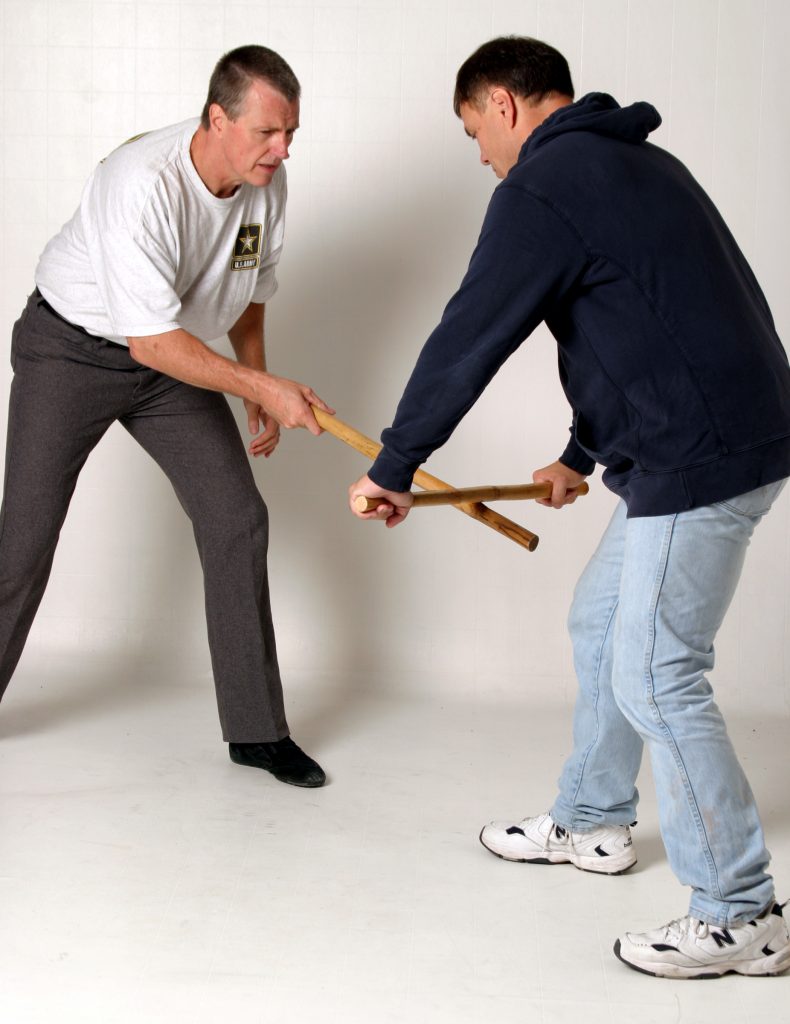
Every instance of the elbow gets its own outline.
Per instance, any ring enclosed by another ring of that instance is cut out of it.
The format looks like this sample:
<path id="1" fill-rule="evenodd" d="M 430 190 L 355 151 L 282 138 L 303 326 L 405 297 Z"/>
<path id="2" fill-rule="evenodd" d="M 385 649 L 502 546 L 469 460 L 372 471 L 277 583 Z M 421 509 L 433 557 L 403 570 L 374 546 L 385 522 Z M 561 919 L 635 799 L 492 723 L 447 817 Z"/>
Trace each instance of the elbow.
<path id="1" fill-rule="evenodd" d="M 151 356 L 150 347 L 147 343 L 149 339 L 138 337 L 128 337 L 127 340 L 130 354 L 135 361 L 146 366 L 150 366 L 150 358 Z"/>

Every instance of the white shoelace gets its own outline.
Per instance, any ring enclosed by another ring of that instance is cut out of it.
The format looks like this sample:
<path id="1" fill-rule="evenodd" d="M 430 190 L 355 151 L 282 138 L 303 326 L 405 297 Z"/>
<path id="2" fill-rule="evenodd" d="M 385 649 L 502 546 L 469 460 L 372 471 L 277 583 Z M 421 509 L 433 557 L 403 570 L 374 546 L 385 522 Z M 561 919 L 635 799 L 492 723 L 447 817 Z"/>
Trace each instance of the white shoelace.
<path id="1" fill-rule="evenodd" d="M 688 916 L 670 921 L 664 928 L 664 937 L 678 940 L 688 933 L 692 933 L 699 938 L 706 938 L 709 933 L 709 925 L 706 923 Z"/>

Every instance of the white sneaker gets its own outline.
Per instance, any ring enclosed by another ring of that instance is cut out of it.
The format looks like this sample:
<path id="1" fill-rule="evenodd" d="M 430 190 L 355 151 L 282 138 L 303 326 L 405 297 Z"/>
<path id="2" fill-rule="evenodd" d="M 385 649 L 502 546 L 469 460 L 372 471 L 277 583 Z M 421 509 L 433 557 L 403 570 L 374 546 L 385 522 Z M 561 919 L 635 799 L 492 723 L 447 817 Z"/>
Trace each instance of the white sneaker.
<path id="1" fill-rule="evenodd" d="M 638 971 L 659 977 L 704 979 L 716 977 L 732 972 L 750 976 L 779 974 L 790 968 L 790 934 L 782 913 L 783 906 L 776 904 L 758 918 L 746 923 L 722 927 L 705 923 L 688 916 L 671 922 L 666 926 L 641 934 L 627 933 L 615 942 L 614 953 L 621 961 Z"/>
<path id="2" fill-rule="evenodd" d="M 494 822 L 484 827 L 480 834 L 480 841 L 489 851 L 506 860 L 544 864 L 569 863 L 582 870 L 613 875 L 622 873 L 636 863 L 629 826 L 602 826 L 585 832 L 570 832 L 555 823 L 547 813 L 536 817 L 526 818 L 517 824 Z"/>

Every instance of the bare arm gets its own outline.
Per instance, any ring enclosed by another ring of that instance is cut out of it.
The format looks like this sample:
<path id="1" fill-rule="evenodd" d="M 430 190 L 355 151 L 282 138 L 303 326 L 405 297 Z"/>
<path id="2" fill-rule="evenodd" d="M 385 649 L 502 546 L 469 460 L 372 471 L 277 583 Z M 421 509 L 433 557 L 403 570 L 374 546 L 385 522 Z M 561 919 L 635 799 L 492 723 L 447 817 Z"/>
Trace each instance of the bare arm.
<path id="1" fill-rule="evenodd" d="M 264 325 L 265 304 L 250 303 L 237 322 L 227 333 L 240 365 L 266 372 L 265 356 Z M 276 448 L 279 440 L 279 425 L 276 419 L 268 414 L 264 408 L 257 403 L 245 397 L 244 402 L 250 435 L 254 435 L 248 450 L 253 457 L 263 456 L 267 459 Z"/>
<path id="2" fill-rule="evenodd" d="M 255 303 L 250 303 L 239 319 L 227 333 L 239 363 L 245 366 L 262 371 L 266 371 L 264 335 L 265 304 Z"/>
<path id="3" fill-rule="evenodd" d="M 330 413 L 335 412 L 308 387 L 294 381 L 272 375 L 260 368 L 247 366 L 216 353 L 196 337 L 181 328 L 162 334 L 128 338 L 131 355 L 139 363 L 192 385 L 237 396 L 257 405 L 286 428 L 304 427 L 317 436 L 322 432 L 310 408 L 312 403 Z"/>

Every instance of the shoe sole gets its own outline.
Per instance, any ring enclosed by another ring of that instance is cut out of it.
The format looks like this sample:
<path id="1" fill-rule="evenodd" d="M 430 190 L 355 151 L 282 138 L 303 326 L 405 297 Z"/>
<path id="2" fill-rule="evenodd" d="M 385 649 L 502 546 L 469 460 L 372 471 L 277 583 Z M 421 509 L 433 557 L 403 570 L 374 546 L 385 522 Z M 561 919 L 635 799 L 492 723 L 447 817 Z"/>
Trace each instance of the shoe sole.
<path id="1" fill-rule="evenodd" d="M 653 964 L 646 966 L 637 964 L 629 960 L 622 954 L 621 943 L 619 939 L 614 943 L 614 953 L 619 960 L 633 970 L 650 976 L 675 980 L 713 980 L 733 973 L 748 977 L 774 977 L 784 974 L 790 967 L 790 950 L 784 950 L 764 960 L 738 963 L 731 962 L 714 969 L 687 968 L 671 964 Z"/>
<path id="2" fill-rule="evenodd" d="M 279 782 L 300 788 L 320 788 L 325 785 L 326 779 L 324 778 L 318 781 L 298 781 L 288 778 L 284 778 L 271 772 Z"/>
<path id="3" fill-rule="evenodd" d="M 483 839 L 484 827 L 479 836 L 479 841 L 484 848 L 498 858 L 508 862 L 547 865 L 569 864 L 574 867 L 585 872 L 613 876 L 622 875 L 637 863 L 636 856 L 626 864 L 613 870 L 605 870 L 601 862 L 597 858 L 581 857 L 574 860 L 561 854 L 556 854 L 553 859 L 551 855 L 543 857 L 512 857 L 498 852 L 487 845 Z"/>

